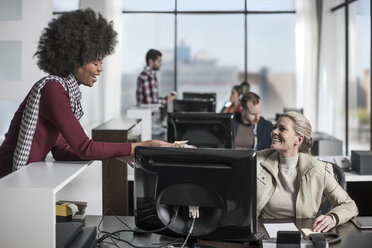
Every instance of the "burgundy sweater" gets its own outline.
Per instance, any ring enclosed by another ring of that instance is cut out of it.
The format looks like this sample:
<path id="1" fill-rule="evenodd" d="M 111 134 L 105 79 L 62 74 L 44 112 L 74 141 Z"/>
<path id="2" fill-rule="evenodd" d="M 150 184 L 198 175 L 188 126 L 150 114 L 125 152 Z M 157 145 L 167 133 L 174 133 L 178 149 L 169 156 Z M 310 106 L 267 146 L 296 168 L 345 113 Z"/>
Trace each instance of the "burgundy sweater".
<path id="1" fill-rule="evenodd" d="M 130 155 L 131 151 L 131 143 L 121 143 L 95 142 L 88 138 L 79 122 L 72 111 L 68 93 L 61 84 L 55 81 L 48 81 L 41 90 L 41 94 L 39 112 L 36 129 L 33 139 L 29 157 L 27 164 L 44 160 L 49 151 L 52 151 L 54 159 L 67 161 L 78 160 L 99 160 L 121 156 Z M 12 172 L 13 155 L 16 147 L 23 112 L 27 101 L 27 96 L 16 112 L 12 120 L 8 131 L 5 135 L 5 139 L 3 143 L 0 147 L 0 178 Z"/>

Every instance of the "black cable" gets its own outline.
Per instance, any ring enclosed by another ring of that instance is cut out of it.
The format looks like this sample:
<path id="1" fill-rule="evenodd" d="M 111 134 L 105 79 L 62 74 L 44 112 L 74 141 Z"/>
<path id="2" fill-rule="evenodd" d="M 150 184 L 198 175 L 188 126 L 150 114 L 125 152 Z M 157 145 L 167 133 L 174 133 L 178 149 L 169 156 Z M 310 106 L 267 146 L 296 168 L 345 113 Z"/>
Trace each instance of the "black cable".
<path id="1" fill-rule="evenodd" d="M 322 233 L 325 238 L 326 238 L 328 243 L 331 244 L 341 241 L 341 237 L 338 233 L 326 232 L 324 233 Z"/>
<path id="2" fill-rule="evenodd" d="M 156 246 L 152 245 L 150 246 L 146 245 L 142 246 L 135 245 L 132 243 L 128 241 L 124 240 L 120 238 L 120 233 L 123 232 L 144 233 L 149 233 L 158 232 L 167 229 L 174 221 L 178 215 L 178 207 L 177 210 L 167 225 L 161 228 L 153 230 L 147 231 L 143 230 L 139 231 L 134 230 L 127 224 L 123 221 L 110 209 L 106 209 L 98 225 L 98 227 L 99 235 L 104 234 L 97 241 L 97 243 L 103 243 L 105 239 L 110 238 L 112 242 L 111 244 L 116 245 L 114 246 L 119 247 L 113 239 L 123 242 L 135 248 L 161 248 L 179 241 L 179 239 L 174 240 L 166 243 L 160 243 Z M 109 232 L 101 230 L 101 225 L 105 216 L 106 216 L 107 212 L 109 212 L 118 220 L 128 228 L 129 229 L 125 229 L 119 230 L 113 232 Z M 105 242 L 110 243 L 110 242 L 105 241 Z"/>
<path id="3" fill-rule="evenodd" d="M 184 247 L 186 244 L 191 234 L 192 233 L 196 218 L 193 218 L 193 220 L 191 226 L 187 235 L 184 242 L 181 247 L 181 248 L 185 248 Z"/>

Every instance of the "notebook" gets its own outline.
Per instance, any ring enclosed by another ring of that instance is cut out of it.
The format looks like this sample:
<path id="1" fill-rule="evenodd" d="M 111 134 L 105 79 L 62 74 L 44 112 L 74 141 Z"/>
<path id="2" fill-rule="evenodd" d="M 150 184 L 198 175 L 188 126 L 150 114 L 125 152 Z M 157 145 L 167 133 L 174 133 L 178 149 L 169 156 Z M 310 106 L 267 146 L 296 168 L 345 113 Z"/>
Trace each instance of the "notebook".
<path id="1" fill-rule="evenodd" d="M 359 216 L 354 218 L 353 217 L 352 221 L 358 228 L 363 229 L 372 229 L 372 216 Z"/>

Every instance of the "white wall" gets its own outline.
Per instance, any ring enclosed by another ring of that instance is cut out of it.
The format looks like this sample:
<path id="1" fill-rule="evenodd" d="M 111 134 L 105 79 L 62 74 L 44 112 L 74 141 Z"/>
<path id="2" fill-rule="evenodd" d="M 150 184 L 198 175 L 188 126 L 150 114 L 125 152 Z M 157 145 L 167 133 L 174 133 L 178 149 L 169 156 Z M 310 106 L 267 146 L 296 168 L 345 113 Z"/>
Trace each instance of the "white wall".
<path id="1" fill-rule="evenodd" d="M 32 57 L 36 51 L 40 33 L 52 17 L 52 4 L 51 0 L 31 0 L 33 1 L 23 0 L 22 3 L 22 19 L 18 21 L 0 21 L 0 41 L 18 40 L 22 42 L 21 49 L 21 80 L 0 80 L 0 99 L 5 100 L 22 100 L 35 82 L 45 75 L 42 71 L 39 70 L 36 64 L 36 59 Z M 0 54 L 1 60 L 6 59 Z"/>
<path id="2" fill-rule="evenodd" d="M 17 100 L 22 101 L 33 85 L 46 74 L 40 70 L 36 64 L 36 60 L 33 56 L 37 49 L 38 42 L 42 31 L 53 17 L 52 12 L 52 0 L 22 0 L 22 20 L 18 21 L 0 21 L 0 41 L 18 40 L 22 42 L 21 63 L 21 80 L 0 80 L 0 100 Z M 82 103 L 84 114 L 81 123 L 90 137 L 91 129 L 113 118 L 120 116 L 121 110 L 121 57 L 120 46 L 118 45 L 114 54 L 105 58 L 104 63 L 104 70 L 93 88 L 81 87 L 83 96 Z M 120 40 L 122 8 L 122 1 L 114 0 L 80 0 L 80 8 L 85 8 L 89 7 L 103 14 L 106 19 L 114 22 L 114 27 L 118 34 Z"/>

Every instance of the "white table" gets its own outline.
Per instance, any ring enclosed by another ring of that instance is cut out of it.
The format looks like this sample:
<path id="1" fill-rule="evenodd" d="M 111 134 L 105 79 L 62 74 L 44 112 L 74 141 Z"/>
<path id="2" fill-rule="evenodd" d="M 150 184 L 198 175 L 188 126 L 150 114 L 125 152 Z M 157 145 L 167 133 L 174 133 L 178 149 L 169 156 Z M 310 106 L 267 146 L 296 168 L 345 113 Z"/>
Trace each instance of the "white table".
<path id="1" fill-rule="evenodd" d="M 16 247 L 27 247 L 52 248 L 56 246 L 55 233 L 56 217 L 55 202 L 59 200 L 71 200 L 88 201 L 87 214 L 98 214 L 102 213 L 102 196 L 101 161 L 83 161 L 81 162 L 38 162 L 29 165 L 0 179 L 0 197 L 1 201 L 0 208 L 0 246 L 9 248 Z"/>

